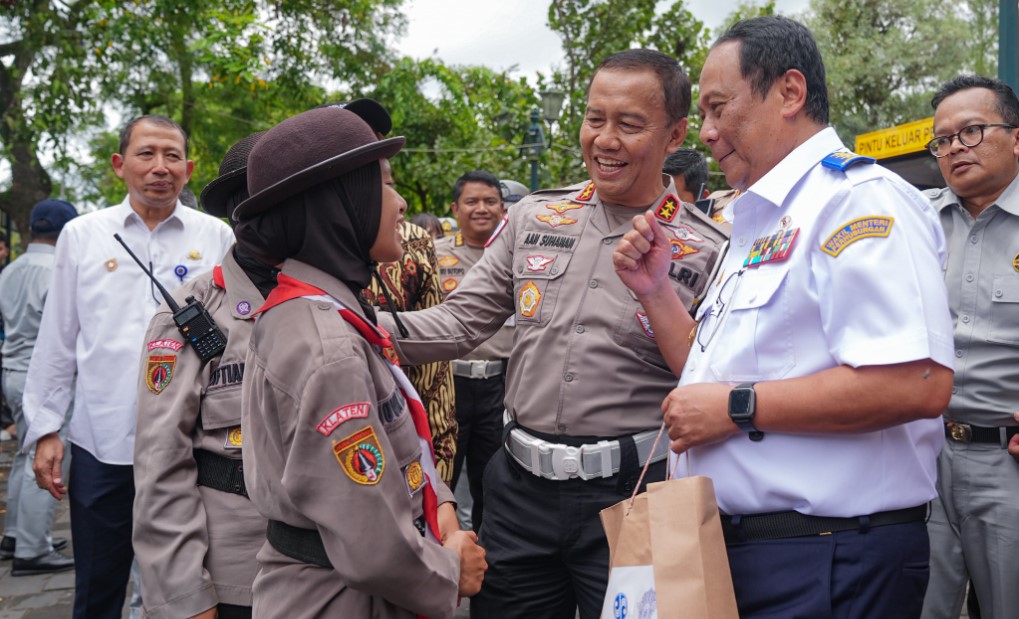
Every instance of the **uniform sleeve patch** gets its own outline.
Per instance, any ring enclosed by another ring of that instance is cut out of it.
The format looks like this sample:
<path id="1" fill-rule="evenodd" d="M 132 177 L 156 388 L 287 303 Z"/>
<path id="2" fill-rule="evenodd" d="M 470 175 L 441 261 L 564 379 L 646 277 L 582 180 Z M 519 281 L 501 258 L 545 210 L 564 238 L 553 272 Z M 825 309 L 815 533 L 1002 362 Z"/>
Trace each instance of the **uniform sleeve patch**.
<path id="1" fill-rule="evenodd" d="M 146 373 L 146 382 L 147 386 L 151 392 L 157 395 L 161 393 L 170 383 L 173 377 L 176 363 L 176 355 L 150 355 L 147 360 Z"/>
<path id="2" fill-rule="evenodd" d="M 459 259 L 453 256 L 447 256 L 443 256 L 438 259 L 438 264 L 443 267 L 450 267 L 454 266 L 459 263 Z"/>
<path id="3" fill-rule="evenodd" d="M 385 468 L 385 457 L 380 443 L 372 426 L 368 426 L 333 444 L 334 454 L 344 472 L 351 480 L 361 485 L 375 485 L 380 481 Z"/>
<path id="4" fill-rule="evenodd" d="M 533 318 L 537 312 L 540 302 L 542 296 L 540 291 L 534 282 L 529 282 L 523 286 L 519 294 L 518 302 L 521 315 L 527 318 Z"/>
<path id="5" fill-rule="evenodd" d="M 836 257 L 848 246 L 860 239 L 871 237 L 888 237 L 895 219 L 890 217 L 865 217 L 852 220 L 842 226 L 823 243 L 821 249 L 831 256 Z"/>
<path id="6" fill-rule="evenodd" d="M 673 194 L 667 194 L 654 213 L 656 217 L 664 221 L 671 223 L 678 213 L 679 207 L 679 200 Z"/>
<path id="7" fill-rule="evenodd" d="M 242 446 L 242 433 L 241 426 L 234 426 L 229 429 L 224 444 L 224 449 L 240 449 Z"/>
<path id="8" fill-rule="evenodd" d="M 324 436 L 328 436 L 341 424 L 351 419 L 360 419 L 367 418 L 370 411 L 371 406 L 369 402 L 357 402 L 342 406 L 332 411 L 316 426 L 316 430 Z"/>
<path id="9" fill-rule="evenodd" d="M 168 338 L 153 340 L 147 343 L 147 350 L 152 351 L 158 349 L 167 349 L 176 352 L 180 351 L 184 343 Z"/>

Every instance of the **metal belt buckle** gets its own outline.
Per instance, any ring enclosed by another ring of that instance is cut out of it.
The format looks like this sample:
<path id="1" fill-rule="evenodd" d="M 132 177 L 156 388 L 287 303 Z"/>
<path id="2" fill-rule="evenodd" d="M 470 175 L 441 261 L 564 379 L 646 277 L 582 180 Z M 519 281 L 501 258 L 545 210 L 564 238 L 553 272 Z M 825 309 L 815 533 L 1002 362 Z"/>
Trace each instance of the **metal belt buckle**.
<path id="1" fill-rule="evenodd" d="M 952 440 L 959 442 L 969 443 L 972 439 L 972 433 L 971 426 L 968 424 L 953 422 L 946 422 L 946 425 L 949 430 L 949 435 Z"/>

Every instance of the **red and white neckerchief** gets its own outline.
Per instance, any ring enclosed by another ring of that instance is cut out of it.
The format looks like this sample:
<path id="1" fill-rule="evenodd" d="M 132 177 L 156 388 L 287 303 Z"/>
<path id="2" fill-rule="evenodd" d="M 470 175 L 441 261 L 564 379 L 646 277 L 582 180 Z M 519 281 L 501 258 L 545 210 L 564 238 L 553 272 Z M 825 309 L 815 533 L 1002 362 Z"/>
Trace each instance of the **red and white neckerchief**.
<path id="1" fill-rule="evenodd" d="M 336 299 L 317 287 L 281 273 L 277 277 L 277 285 L 270 293 L 264 304 L 256 313 L 262 313 L 277 305 L 295 298 L 302 298 L 319 302 L 329 302 L 336 307 L 341 317 L 354 327 L 383 357 L 407 403 L 422 450 L 421 465 L 428 483 L 423 489 L 424 513 L 427 524 L 425 536 L 437 543 L 441 543 L 438 524 L 436 485 L 439 479 L 435 467 L 433 445 L 426 411 L 416 390 L 398 366 L 396 354 L 389 335 L 385 330 L 370 323 Z"/>

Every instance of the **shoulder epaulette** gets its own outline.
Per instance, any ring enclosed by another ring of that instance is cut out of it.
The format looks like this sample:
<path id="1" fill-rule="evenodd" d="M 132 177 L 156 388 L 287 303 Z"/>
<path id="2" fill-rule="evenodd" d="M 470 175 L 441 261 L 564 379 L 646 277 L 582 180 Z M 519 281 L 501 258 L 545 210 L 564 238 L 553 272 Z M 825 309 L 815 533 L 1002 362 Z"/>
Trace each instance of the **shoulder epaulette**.
<path id="1" fill-rule="evenodd" d="M 462 233 L 457 233 L 455 237 L 454 243 L 455 247 L 462 247 L 464 244 Z"/>
<path id="2" fill-rule="evenodd" d="M 863 156 L 844 149 L 840 149 L 831 153 L 822 160 L 822 165 L 827 168 L 839 171 L 844 171 L 855 164 L 862 163 L 875 163 L 876 159 L 872 157 Z"/>

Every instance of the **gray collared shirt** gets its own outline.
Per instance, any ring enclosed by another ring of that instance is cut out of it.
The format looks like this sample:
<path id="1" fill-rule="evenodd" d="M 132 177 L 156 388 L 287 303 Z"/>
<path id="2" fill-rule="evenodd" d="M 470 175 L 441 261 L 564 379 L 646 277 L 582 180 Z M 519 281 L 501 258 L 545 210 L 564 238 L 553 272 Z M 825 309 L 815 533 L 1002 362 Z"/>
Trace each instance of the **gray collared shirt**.
<path id="1" fill-rule="evenodd" d="M 4 369 L 27 372 L 31 356 L 39 330 L 42 313 L 53 270 L 55 247 L 42 243 L 31 243 L 24 254 L 10 264 L 0 275 L 0 314 L 3 318 L 6 338 L 2 348 Z"/>
<path id="2" fill-rule="evenodd" d="M 962 205 L 961 199 L 948 188 L 928 194 L 939 211 L 949 248 L 945 275 L 954 327 L 956 365 L 953 392 L 946 418 L 984 426 L 1014 425 L 1011 412 L 1019 410 L 1019 176 L 1017 176 L 996 201 L 974 219 Z"/>

